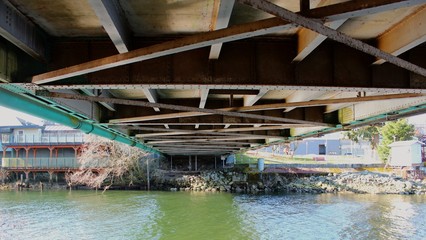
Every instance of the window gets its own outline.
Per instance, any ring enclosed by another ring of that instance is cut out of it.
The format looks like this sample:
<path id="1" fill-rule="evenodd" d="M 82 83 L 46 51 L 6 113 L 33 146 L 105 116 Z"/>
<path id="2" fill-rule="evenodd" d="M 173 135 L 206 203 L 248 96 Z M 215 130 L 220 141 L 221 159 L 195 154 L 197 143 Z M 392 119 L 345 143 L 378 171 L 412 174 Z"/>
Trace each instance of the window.
<path id="1" fill-rule="evenodd" d="M 10 141 L 10 134 L 3 134 L 2 133 L 1 138 L 2 143 L 9 143 Z"/>
<path id="2" fill-rule="evenodd" d="M 24 131 L 23 130 L 20 130 L 18 131 L 17 142 L 24 142 Z"/>

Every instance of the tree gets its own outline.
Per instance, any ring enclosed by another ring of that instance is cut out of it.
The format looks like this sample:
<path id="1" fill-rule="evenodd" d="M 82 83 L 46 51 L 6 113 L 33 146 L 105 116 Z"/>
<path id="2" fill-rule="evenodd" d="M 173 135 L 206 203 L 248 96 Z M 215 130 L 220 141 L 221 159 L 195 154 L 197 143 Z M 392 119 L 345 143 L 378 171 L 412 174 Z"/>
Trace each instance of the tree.
<path id="1" fill-rule="evenodd" d="M 390 144 L 396 141 L 404 141 L 411 140 L 415 133 L 415 129 L 413 125 L 408 123 L 407 119 L 401 119 L 396 121 L 388 122 L 379 130 L 382 136 L 382 140 L 380 145 L 378 149 L 379 155 L 382 160 L 387 160 L 390 153 L 390 149 L 389 144 Z"/>
<path id="2" fill-rule="evenodd" d="M 66 179 L 69 186 L 80 184 L 95 188 L 99 188 L 108 181 L 109 183 L 106 189 L 114 183 L 119 183 L 132 184 L 139 181 L 145 177 L 146 170 L 142 166 L 146 166 L 146 161 L 150 160 L 148 154 L 140 149 L 121 143 L 109 140 L 99 137 L 90 134 L 85 140 L 80 156 L 78 158 L 80 165 L 80 170 L 73 173 L 67 174 Z"/>
<path id="3" fill-rule="evenodd" d="M 345 133 L 345 136 L 349 139 L 357 143 L 362 140 L 370 142 L 370 146 L 372 150 L 376 150 L 379 140 L 379 129 L 381 129 L 377 126 L 366 126 L 354 129 L 353 129 Z"/>

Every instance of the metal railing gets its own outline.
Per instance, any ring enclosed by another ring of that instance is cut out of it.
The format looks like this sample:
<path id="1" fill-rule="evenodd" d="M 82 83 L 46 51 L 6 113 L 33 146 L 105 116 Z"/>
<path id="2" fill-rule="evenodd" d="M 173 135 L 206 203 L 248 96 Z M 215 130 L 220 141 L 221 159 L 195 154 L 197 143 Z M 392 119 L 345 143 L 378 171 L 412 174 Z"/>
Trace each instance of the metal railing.
<path id="1" fill-rule="evenodd" d="M 11 168 L 34 169 L 51 169 L 72 168 L 79 168 L 79 164 L 76 158 L 71 157 L 67 158 L 63 157 L 61 158 L 3 158 L 1 165 L 4 168 Z"/>
<path id="2" fill-rule="evenodd" d="M 84 140 L 84 138 L 83 134 L 41 134 L 39 135 L 10 135 L 9 138 L 3 139 L 2 143 L 3 145 L 20 144 L 82 144 Z"/>
<path id="3" fill-rule="evenodd" d="M 49 169 L 80 168 L 81 165 L 76 158 L 72 157 L 60 157 L 58 158 L 2 158 L 0 163 L 0 167 L 6 168 L 23 169 Z M 110 166 L 110 162 L 108 158 L 92 160 L 90 165 L 85 164 L 84 168 L 105 168 Z"/>

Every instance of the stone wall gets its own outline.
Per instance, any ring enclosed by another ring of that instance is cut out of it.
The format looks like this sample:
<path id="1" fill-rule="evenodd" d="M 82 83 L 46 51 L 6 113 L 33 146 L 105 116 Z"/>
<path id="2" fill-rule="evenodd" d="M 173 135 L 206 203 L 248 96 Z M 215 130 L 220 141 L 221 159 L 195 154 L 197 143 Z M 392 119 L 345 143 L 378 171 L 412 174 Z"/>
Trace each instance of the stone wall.
<path id="1" fill-rule="evenodd" d="M 383 194 L 426 194 L 426 181 L 421 181 L 405 180 L 395 176 L 365 171 L 363 172 L 321 175 L 303 176 L 299 176 L 292 174 L 250 174 L 241 172 L 229 171 L 205 171 L 198 174 L 186 174 L 182 173 L 173 175 L 173 173 L 162 171 L 157 171 L 153 178 L 153 184 L 151 184 L 161 190 L 202 191 L 215 191 L 245 193 L 269 193 L 284 192 L 307 193 L 324 193 L 347 192 L 360 193 Z"/>

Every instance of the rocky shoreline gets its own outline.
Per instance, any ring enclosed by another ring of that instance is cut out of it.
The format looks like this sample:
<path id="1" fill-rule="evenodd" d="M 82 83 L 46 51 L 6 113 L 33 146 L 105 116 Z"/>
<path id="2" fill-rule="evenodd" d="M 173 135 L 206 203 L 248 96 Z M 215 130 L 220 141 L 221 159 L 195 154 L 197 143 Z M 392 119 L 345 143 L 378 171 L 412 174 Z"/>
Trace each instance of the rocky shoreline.
<path id="1" fill-rule="evenodd" d="M 19 180 L 18 182 L 12 183 L 8 183 L 0 184 L 0 191 L 15 190 L 13 189 L 20 190 L 26 189 L 31 190 L 39 190 L 37 191 L 46 190 L 63 190 L 67 189 L 68 186 L 64 183 L 44 183 L 40 182 L 36 183 L 21 183 Z"/>
<path id="2" fill-rule="evenodd" d="M 288 174 L 252 174 L 235 172 L 213 171 L 206 171 L 196 175 L 167 176 L 165 173 L 157 173 L 154 177 L 154 186 L 162 190 L 181 191 L 199 191 L 214 192 L 219 191 L 224 192 L 247 193 L 251 194 L 288 192 L 289 193 L 328 193 L 347 192 L 358 193 L 381 194 L 417 194 L 422 195 L 426 194 L 426 180 L 406 180 L 399 177 L 390 175 L 365 171 L 362 172 L 321 175 L 306 176 L 302 177 Z"/>
<path id="3" fill-rule="evenodd" d="M 204 171 L 197 173 L 173 172 L 161 170 L 156 170 L 152 177 L 150 182 L 151 190 L 182 191 L 228 192 L 233 193 L 261 194 L 282 193 L 304 193 L 313 194 L 346 192 L 364 194 L 411 194 L 426 195 L 426 178 L 422 181 L 418 180 L 407 180 L 396 176 L 365 171 L 361 172 L 350 172 L 337 174 L 301 176 L 293 174 L 271 173 L 247 173 L 236 171 Z M 24 189 L 41 190 L 56 190 L 67 189 L 67 185 L 55 183 L 50 184 L 36 183 L 22 186 L 17 183 L 0 184 L 0 190 Z M 145 186 L 134 186 L 131 189 L 145 189 Z M 129 189 L 117 186 L 110 189 Z M 88 189 L 83 186 L 81 189 Z"/>

